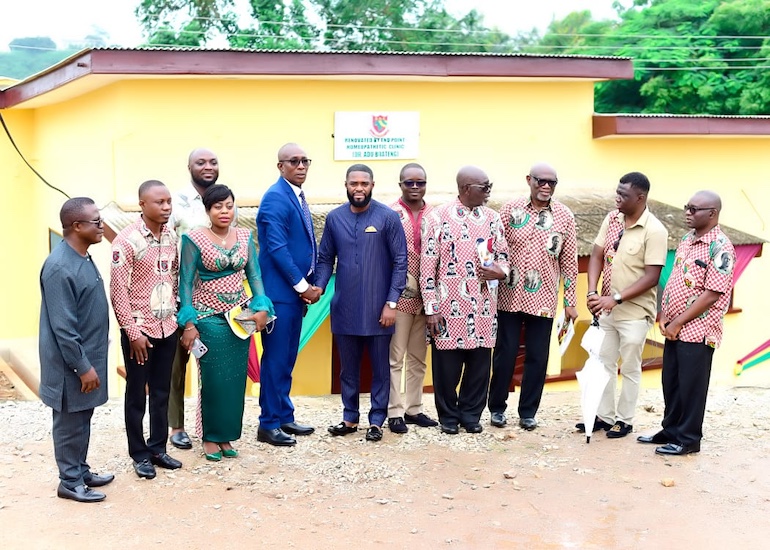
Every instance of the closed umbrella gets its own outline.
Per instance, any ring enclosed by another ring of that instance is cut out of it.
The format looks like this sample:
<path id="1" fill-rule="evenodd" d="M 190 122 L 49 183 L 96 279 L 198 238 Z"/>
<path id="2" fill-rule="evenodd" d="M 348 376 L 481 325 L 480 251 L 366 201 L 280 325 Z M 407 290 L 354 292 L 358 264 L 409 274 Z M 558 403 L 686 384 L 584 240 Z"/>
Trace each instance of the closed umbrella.
<path id="1" fill-rule="evenodd" d="M 587 352 L 589 356 L 584 365 L 583 369 L 575 374 L 581 389 L 581 406 L 586 436 L 586 443 L 590 443 L 596 416 L 602 395 L 609 380 L 610 376 L 599 357 L 599 352 L 604 337 L 604 333 L 598 323 L 598 318 L 594 317 L 593 321 L 582 338 L 581 345 Z"/>

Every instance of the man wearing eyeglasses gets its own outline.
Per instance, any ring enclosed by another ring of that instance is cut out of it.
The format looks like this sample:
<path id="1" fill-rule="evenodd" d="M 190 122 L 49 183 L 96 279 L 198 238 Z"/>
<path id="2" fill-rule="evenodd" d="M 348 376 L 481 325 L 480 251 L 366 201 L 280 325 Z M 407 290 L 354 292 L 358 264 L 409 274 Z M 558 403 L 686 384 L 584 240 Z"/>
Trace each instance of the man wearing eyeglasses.
<path id="1" fill-rule="evenodd" d="M 52 434 L 55 458 L 59 472 L 60 483 L 57 490 L 58 497 L 81 502 L 97 502 L 105 499 L 105 493 L 93 489 L 109 484 L 114 478 L 112 474 L 98 475 L 90 470 L 87 459 L 94 408 L 107 402 L 107 366 L 109 311 L 103 280 L 88 251 L 91 245 L 101 242 L 104 232 L 104 224 L 97 207 L 90 198 L 78 197 L 66 201 L 60 211 L 64 239 L 45 260 L 40 274 L 41 304 L 39 332 L 39 351 L 41 370 L 39 393 L 42 402 L 53 409 Z"/>
<path id="2" fill-rule="evenodd" d="M 260 393 L 259 400 L 261 409 L 257 439 L 274 446 L 291 446 L 296 444 L 296 436 L 311 435 L 315 428 L 295 422 L 294 406 L 289 395 L 292 383 L 292 374 L 298 353 L 303 318 L 307 305 L 317 303 L 322 291 L 313 284 L 316 272 L 317 246 L 311 215 L 303 188 L 311 162 L 303 148 L 295 143 L 287 143 L 279 149 L 277 158 L 280 177 L 263 196 L 256 219 L 260 249 L 259 260 L 265 292 L 275 306 L 276 318 L 274 330 L 262 332 L 263 352 L 260 368 Z"/>
<path id="3" fill-rule="evenodd" d="M 702 191 L 695 194 L 685 206 L 685 222 L 692 230 L 682 238 L 677 248 L 674 266 L 663 293 L 661 316 L 659 322 L 660 331 L 666 339 L 664 346 L 662 380 L 665 407 L 661 431 L 651 436 L 639 436 L 638 442 L 657 444 L 656 455 L 683 455 L 699 452 L 712 362 L 714 351 L 721 342 L 723 330 L 723 317 L 728 308 L 733 284 L 733 271 L 735 256 L 733 245 L 718 225 L 722 201 L 718 195 L 710 191 Z"/>
<path id="4" fill-rule="evenodd" d="M 390 343 L 390 394 L 388 408 L 388 427 L 392 433 L 407 433 L 407 423 L 423 427 L 433 427 L 439 424 L 423 412 L 423 386 L 426 367 L 425 317 L 419 286 L 419 274 L 421 246 L 421 222 L 432 209 L 424 200 L 427 183 L 424 167 L 416 163 L 408 163 L 401 170 L 399 177 L 399 186 L 403 194 L 398 200 L 390 205 L 398 214 L 406 237 L 408 266 L 406 286 L 396 306 L 395 331 Z M 404 400 L 401 394 L 402 374 L 406 368 Z M 446 222 L 442 228 L 443 235 L 449 234 L 450 225 Z"/>
<path id="5" fill-rule="evenodd" d="M 497 336 L 497 284 L 508 276 L 509 251 L 499 214 L 486 206 L 493 185 L 483 170 L 471 165 L 460 169 L 457 175 L 458 199 L 434 209 L 425 219 L 423 237 L 435 238 L 436 251 L 422 250 L 420 261 L 420 285 L 425 307 L 427 330 L 431 338 L 434 394 L 441 430 L 447 434 L 458 434 L 461 425 L 467 433 L 479 433 L 484 430 L 479 421 L 487 400 L 492 349 Z M 479 253 L 478 240 L 491 253 L 491 262 L 482 261 Z M 449 264 L 470 266 L 468 272 L 449 274 Z M 490 305 L 486 313 L 478 313 L 478 303 L 485 304 L 487 299 Z M 450 224 L 450 232 L 442 231 L 443 223 Z M 436 284 L 427 284 L 432 279 Z"/>
<path id="6" fill-rule="evenodd" d="M 632 431 L 641 375 L 641 362 L 647 334 L 656 318 L 657 287 L 661 271 L 666 262 L 668 232 L 661 222 L 648 210 L 646 201 L 650 186 L 648 178 L 639 172 L 632 172 L 622 176 L 616 190 L 615 209 L 605 217 L 595 240 L 588 268 L 588 284 L 587 307 L 598 320 L 605 334 L 599 356 L 610 376 L 599 406 L 594 431 L 604 429 L 608 438 L 622 438 Z M 616 407 L 617 364 L 618 358 L 622 359 L 621 368 L 622 386 Z M 586 430 L 582 422 L 575 426 L 580 431 Z M 601 292 L 597 291 L 600 274 L 602 279 Z"/>
<path id="7" fill-rule="evenodd" d="M 530 191 L 528 196 L 515 199 L 505 204 L 500 213 L 511 257 L 511 276 L 500 288 L 498 294 L 499 337 L 493 354 L 493 368 L 488 403 L 493 427 L 503 427 L 507 422 L 505 412 L 519 344 L 522 325 L 525 329 L 525 360 L 518 410 L 520 427 L 532 431 L 537 425 L 535 417 L 539 406 L 545 382 L 549 353 L 550 337 L 558 299 L 560 279 L 563 279 L 565 316 L 574 321 L 577 317 L 575 287 L 578 270 L 575 220 L 572 211 L 552 197 L 558 182 L 555 168 L 543 163 L 533 165 L 526 178 Z"/>

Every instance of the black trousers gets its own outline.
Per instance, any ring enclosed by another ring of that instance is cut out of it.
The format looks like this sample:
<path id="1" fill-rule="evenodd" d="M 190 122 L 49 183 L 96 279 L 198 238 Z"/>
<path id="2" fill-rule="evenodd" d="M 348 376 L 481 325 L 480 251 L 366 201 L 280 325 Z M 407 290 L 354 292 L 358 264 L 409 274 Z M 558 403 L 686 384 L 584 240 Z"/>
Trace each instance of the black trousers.
<path id="1" fill-rule="evenodd" d="M 478 423 L 486 402 L 490 374 L 491 352 L 490 348 L 439 350 L 432 344 L 432 368 L 435 403 L 440 423 L 446 425 L 466 425 Z M 459 395 L 456 389 L 459 383 Z"/>
<path id="2" fill-rule="evenodd" d="M 518 312 L 514 313 L 502 311 L 498 311 L 498 335 L 493 357 L 493 365 L 488 404 L 490 412 L 505 412 L 519 347 L 522 325 L 525 331 L 525 358 L 518 412 L 521 418 L 534 418 L 538 410 L 545 382 L 549 353 L 550 340 L 553 322 L 552 318 L 540 317 Z"/>
<path id="3" fill-rule="evenodd" d="M 139 365 L 135 360 L 130 358 L 130 342 L 125 332 L 121 329 L 121 343 L 126 371 L 126 385 L 124 403 L 125 422 L 129 454 L 136 463 L 157 454 L 165 453 L 168 436 L 168 404 L 172 365 L 176 351 L 178 336 L 177 331 L 163 339 L 148 338 L 153 347 L 149 349 L 148 359 L 144 365 Z M 146 386 L 149 390 L 150 437 L 145 441 L 143 427 L 143 421 L 147 405 L 147 397 Z"/>
<path id="4" fill-rule="evenodd" d="M 702 343 L 693 343 L 676 340 L 666 340 L 664 346 L 662 373 L 662 383 L 665 407 L 662 425 L 664 433 L 672 440 L 684 446 L 688 446 L 700 443 L 702 436 L 702 426 L 705 414 L 705 409 L 714 349 Z"/>

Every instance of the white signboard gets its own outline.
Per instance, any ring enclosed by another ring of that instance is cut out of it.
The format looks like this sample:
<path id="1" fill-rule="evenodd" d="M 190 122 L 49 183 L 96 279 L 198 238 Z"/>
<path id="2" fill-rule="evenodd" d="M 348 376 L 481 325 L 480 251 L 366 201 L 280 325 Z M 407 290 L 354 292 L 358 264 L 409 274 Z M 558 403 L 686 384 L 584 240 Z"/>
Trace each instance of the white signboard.
<path id="1" fill-rule="evenodd" d="M 359 161 L 405 159 L 414 159 L 418 157 L 419 149 L 419 112 L 336 112 L 334 130 L 334 160 L 355 160 Z"/>

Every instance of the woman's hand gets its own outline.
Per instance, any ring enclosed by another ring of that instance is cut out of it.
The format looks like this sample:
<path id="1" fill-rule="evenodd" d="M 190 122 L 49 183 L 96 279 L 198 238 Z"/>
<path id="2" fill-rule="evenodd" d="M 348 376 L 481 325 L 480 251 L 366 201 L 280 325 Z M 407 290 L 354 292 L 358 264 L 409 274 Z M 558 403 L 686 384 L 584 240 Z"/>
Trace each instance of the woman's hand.
<path id="1" fill-rule="evenodd" d="M 181 343 L 182 347 L 188 351 L 192 349 L 195 339 L 199 338 L 199 333 L 196 327 L 191 323 L 187 323 L 183 332 L 181 339 Z"/>
<path id="2" fill-rule="evenodd" d="M 266 311 L 260 311 L 253 314 L 249 319 L 256 323 L 256 331 L 261 332 L 265 328 L 268 319 L 268 315 Z"/>

